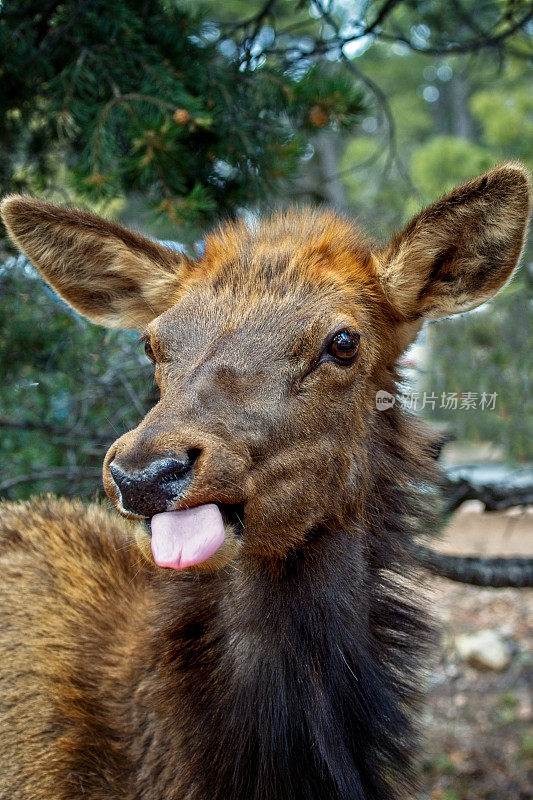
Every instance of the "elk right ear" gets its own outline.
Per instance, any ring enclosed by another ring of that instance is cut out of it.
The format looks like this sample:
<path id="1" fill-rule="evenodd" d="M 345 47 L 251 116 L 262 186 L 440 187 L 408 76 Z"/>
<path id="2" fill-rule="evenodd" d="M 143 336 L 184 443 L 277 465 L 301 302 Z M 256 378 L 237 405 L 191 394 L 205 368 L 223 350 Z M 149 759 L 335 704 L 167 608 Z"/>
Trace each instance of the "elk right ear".
<path id="1" fill-rule="evenodd" d="M 168 308 L 185 270 L 193 263 L 183 254 L 166 248 L 142 236 L 87 212 L 57 206 L 25 196 L 9 196 L 3 202 L 1 208 L 2 219 L 12 240 L 39 270 L 47 283 L 72 307 L 95 323 L 110 327 L 144 329 L 149 322 Z"/>
<path id="2" fill-rule="evenodd" d="M 413 320 L 421 317 L 438 318 L 472 309 L 484 302 L 497 292 L 511 276 L 521 253 L 529 215 L 529 174 L 523 166 L 517 163 L 504 164 L 460 186 L 421 212 L 400 233 L 393 237 L 387 249 L 376 255 L 376 268 L 383 290 L 392 306 L 405 318 Z"/>

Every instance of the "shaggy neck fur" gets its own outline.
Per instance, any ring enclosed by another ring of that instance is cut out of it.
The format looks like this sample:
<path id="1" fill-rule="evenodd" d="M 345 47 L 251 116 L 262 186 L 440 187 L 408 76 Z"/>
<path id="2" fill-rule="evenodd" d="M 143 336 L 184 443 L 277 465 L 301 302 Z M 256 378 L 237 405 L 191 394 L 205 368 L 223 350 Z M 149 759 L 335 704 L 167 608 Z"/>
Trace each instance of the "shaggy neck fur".
<path id="1" fill-rule="evenodd" d="M 162 729 L 173 735 L 162 754 L 154 743 L 143 751 L 147 773 L 158 756 L 161 760 L 159 772 L 167 775 L 153 796 L 184 797 L 175 791 L 176 775 L 168 774 L 165 765 L 175 748 L 180 750 L 180 786 L 188 787 L 187 800 L 296 800 L 391 800 L 402 795 L 402 789 L 411 786 L 413 742 L 410 713 L 417 696 L 413 684 L 418 675 L 418 661 L 427 644 L 428 628 L 424 615 L 408 601 L 411 592 L 400 576 L 414 573 L 409 554 L 410 531 L 405 518 L 411 512 L 418 512 L 416 496 L 409 484 L 414 463 L 431 459 L 411 446 L 411 452 L 395 450 L 387 459 L 387 472 L 372 487 L 373 507 L 367 509 L 365 528 L 355 514 L 348 530 L 315 531 L 304 551 L 294 553 L 280 566 L 244 563 L 211 576 L 177 581 L 166 574 L 158 574 L 158 605 L 149 650 L 152 655 L 150 689 L 142 699 L 145 708 L 167 717 Z M 385 455 L 386 439 L 403 420 L 395 413 L 389 416 L 375 457 L 378 464 Z"/>

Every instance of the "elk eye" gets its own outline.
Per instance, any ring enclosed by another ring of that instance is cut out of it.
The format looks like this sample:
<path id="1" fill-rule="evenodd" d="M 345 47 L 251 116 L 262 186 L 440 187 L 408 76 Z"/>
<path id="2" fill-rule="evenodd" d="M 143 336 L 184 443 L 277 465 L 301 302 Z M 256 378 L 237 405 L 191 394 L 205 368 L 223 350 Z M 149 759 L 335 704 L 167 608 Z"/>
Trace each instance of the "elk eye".
<path id="1" fill-rule="evenodd" d="M 153 350 L 149 340 L 145 340 L 144 345 L 145 353 L 148 359 L 154 363 L 156 362 L 156 358 Z"/>
<path id="2" fill-rule="evenodd" d="M 330 340 L 327 346 L 326 351 L 327 355 L 334 359 L 337 363 L 345 365 L 352 363 L 355 359 L 358 353 L 360 337 L 358 333 L 350 330 L 340 330 Z"/>

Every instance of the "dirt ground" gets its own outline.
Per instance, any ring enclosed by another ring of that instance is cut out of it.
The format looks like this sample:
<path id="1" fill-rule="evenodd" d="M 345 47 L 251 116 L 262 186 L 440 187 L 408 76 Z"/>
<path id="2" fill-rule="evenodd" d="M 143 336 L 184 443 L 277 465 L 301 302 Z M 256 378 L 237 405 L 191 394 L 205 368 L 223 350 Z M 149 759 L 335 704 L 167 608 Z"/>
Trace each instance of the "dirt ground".
<path id="1" fill-rule="evenodd" d="M 435 578 L 431 590 L 431 601 L 434 613 L 441 623 L 441 644 L 437 664 L 432 673 L 424 718 L 424 740 L 423 783 L 418 800 L 533 800 L 533 726 L 532 703 L 533 675 L 533 590 L 482 589 Z M 491 555 L 533 555 L 533 512 L 480 513 L 479 504 L 470 502 L 460 509 L 448 527 L 438 548 L 448 552 Z M 499 634 L 511 656 L 509 665 L 499 672 L 476 668 L 461 660 L 455 646 L 455 638 L 459 635 L 489 628 Z"/>

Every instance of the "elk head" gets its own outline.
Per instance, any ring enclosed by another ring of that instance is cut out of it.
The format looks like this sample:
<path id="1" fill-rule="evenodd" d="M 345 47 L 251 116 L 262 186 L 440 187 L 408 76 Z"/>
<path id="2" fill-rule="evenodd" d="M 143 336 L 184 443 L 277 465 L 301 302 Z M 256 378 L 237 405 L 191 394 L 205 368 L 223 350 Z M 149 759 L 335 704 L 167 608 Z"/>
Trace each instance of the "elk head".
<path id="1" fill-rule="evenodd" d="M 197 261 L 88 213 L 57 207 L 25 196 L 7 197 L 2 206 L 3 219 L 13 240 L 64 300 L 98 325 L 140 329 L 148 357 L 153 363 L 162 398 L 135 429 L 120 437 L 109 449 L 104 464 L 104 488 L 123 516 L 151 520 L 153 556 L 160 566 L 217 569 L 238 555 L 281 559 L 292 548 L 302 546 L 311 534 L 345 526 L 373 480 L 373 444 L 383 421 L 374 404 L 377 389 L 394 390 L 395 362 L 415 336 L 424 318 L 437 318 L 471 309 L 487 300 L 507 282 L 520 256 L 529 209 L 528 175 L 519 164 L 505 164 L 460 187 L 422 212 L 384 248 L 367 244 L 348 222 L 328 212 L 307 210 L 278 214 L 251 229 L 242 223 L 230 223 L 206 238 L 204 255 Z M 140 546 L 149 551 L 150 533 L 147 527 Z"/>

